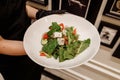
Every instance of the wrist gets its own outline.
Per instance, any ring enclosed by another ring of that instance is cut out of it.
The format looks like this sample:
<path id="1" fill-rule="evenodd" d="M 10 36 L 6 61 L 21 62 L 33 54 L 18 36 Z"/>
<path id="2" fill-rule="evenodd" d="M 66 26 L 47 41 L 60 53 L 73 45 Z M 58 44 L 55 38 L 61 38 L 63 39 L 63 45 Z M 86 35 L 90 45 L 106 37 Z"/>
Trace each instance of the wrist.
<path id="1" fill-rule="evenodd" d="M 36 14 L 36 19 L 38 19 L 42 17 L 43 17 L 43 15 L 45 11 L 46 10 L 38 10 L 38 12 Z"/>

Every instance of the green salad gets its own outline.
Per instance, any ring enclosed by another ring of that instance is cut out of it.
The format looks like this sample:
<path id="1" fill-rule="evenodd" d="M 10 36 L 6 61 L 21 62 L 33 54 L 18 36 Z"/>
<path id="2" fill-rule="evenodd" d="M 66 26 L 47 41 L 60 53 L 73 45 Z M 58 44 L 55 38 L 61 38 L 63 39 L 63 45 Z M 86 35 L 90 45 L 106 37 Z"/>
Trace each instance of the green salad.
<path id="1" fill-rule="evenodd" d="M 42 38 L 41 43 L 43 46 L 41 51 L 40 52 L 40 56 L 44 56 L 48 58 L 54 57 L 54 58 L 59 60 L 59 62 L 63 62 L 63 61 L 72 59 L 74 58 L 79 54 L 89 47 L 90 43 L 90 38 L 89 38 L 85 40 L 81 40 L 77 39 L 79 38 L 79 36 L 76 31 L 76 27 L 75 29 L 74 26 L 69 26 L 67 27 L 63 25 L 65 24 L 61 23 L 59 24 L 56 22 L 52 22 L 52 23 L 49 27 L 49 31 L 44 33 Z"/>

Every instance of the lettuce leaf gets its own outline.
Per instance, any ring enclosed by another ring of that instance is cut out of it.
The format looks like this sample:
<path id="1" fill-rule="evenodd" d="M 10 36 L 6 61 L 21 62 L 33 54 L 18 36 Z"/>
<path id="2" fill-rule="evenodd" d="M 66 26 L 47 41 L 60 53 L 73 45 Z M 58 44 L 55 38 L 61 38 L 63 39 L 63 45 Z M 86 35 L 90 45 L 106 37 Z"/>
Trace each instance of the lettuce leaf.
<path id="1" fill-rule="evenodd" d="M 87 40 L 81 41 L 81 44 L 77 50 L 77 53 L 81 53 L 82 52 L 87 48 L 89 47 L 90 43 L 90 39 L 88 38 Z"/>
<path id="2" fill-rule="evenodd" d="M 47 33 L 49 37 L 55 32 L 60 32 L 61 28 L 60 27 L 56 22 L 52 22 L 52 25 L 50 27 L 50 31 L 47 32 L 49 33 Z"/>
<path id="3" fill-rule="evenodd" d="M 74 31 L 73 27 L 69 27 L 65 29 L 67 30 L 67 31 L 68 43 L 69 44 L 70 44 L 75 41 L 78 40 L 78 35 L 76 34 L 77 35 L 73 34 L 73 29 Z"/>
<path id="4" fill-rule="evenodd" d="M 44 45 L 42 49 L 43 51 L 47 53 L 47 54 L 51 56 L 58 44 L 57 39 L 49 39 L 47 44 Z"/>

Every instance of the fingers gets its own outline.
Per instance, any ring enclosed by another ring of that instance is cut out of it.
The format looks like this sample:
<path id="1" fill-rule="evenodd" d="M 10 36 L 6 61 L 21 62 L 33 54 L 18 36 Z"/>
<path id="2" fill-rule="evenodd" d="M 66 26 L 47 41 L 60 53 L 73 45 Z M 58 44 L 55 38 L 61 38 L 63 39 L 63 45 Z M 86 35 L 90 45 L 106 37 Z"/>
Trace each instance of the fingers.
<path id="1" fill-rule="evenodd" d="M 55 14 L 63 14 L 67 11 L 65 10 L 55 10 L 49 11 L 43 10 L 39 10 L 36 15 L 36 19 L 38 19 L 48 15 Z"/>
<path id="2" fill-rule="evenodd" d="M 63 14 L 67 11 L 65 10 L 56 10 L 52 12 L 55 12 L 53 13 L 59 14 Z"/>
<path id="3" fill-rule="evenodd" d="M 50 11 L 47 13 L 52 14 L 63 14 L 67 11 L 65 10 L 52 10 L 54 11 Z"/>

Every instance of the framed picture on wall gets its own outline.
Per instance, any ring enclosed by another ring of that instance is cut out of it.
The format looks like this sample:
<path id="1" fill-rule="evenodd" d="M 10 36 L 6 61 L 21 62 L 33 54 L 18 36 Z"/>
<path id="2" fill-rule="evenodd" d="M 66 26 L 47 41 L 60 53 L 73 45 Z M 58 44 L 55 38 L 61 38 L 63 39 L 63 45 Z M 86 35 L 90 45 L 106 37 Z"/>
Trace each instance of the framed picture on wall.
<path id="1" fill-rule="evenodd" d="M 104 15 L 118 19 L 120 19 L 120 0 L 108 0 L 106 7 L 104 11 Z"/>
<path id="2" fill-rule="evenodd" d="M 110 23 L 101 21 L 101 22 L 98 28 L 99 34 L 100 32 L 101 44 L 103 45 L 110 48 L 113 48 L 116 42 L 120 36 L 120 26 L 115 25 Z"/>
<path id="3" fill-rule="evenodd" d="M 85 17 L 86 18 L 89 7 L 91 0 L 62 0 L 62 4 L 61 9 L 65 9 L 66 10 L 70 13 L 80 16 Z"/>
<path id="4" fill-rule="evenodd" d="M 84 17 L 85 18 L 93 24 L 95 23 L 97 17 L 102 4 L 105 0 L 60 0 L 61 2 L 61 9 L 63 9 L 67 10 L 67 12 L 80 16 Z"/>

